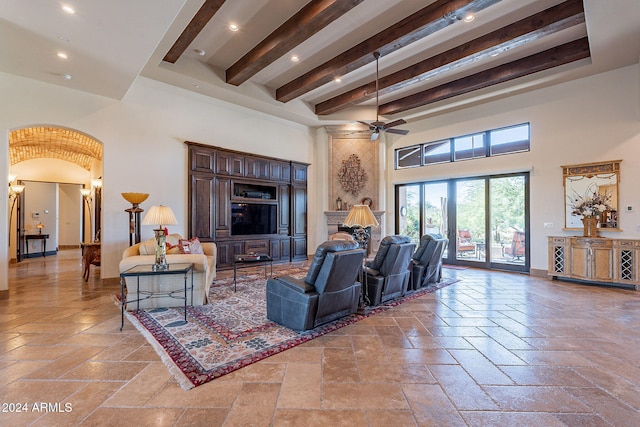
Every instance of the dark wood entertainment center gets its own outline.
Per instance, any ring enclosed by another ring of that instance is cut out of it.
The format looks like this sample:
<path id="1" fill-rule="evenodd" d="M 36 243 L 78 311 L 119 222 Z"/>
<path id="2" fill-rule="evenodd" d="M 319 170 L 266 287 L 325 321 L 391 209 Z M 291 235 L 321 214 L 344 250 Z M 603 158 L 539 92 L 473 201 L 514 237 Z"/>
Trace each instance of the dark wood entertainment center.
<path id="1" fill-rule="evenodd" d="M 213 241 L 217 246 L 217 269 L 233 268 L 234 256 L 253 252 L 267 254 L 276 262 L 287 262 L 307 259 L 307 171 L 309 164 L 255 155 L 186 141 L 189 148 L 189 200 L 188 204 L 189 226 L 189 236 L 198 237 L 202 242 Z"/>

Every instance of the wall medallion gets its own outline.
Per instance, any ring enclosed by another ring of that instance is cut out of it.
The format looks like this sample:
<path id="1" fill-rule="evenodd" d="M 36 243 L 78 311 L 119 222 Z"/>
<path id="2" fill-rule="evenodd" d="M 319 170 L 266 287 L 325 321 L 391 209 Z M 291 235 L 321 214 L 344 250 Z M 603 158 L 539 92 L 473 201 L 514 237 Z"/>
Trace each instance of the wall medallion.
<path id="1" fill-rule="evenodd" d="M 341 184 L 344 190 L 353 194 L 354 195 L 358 195 L 359 191 L 365 186 L 367 178 L 365 170 L 361 166 L 360 160 L 356 154 L 352 154 L 348 159 L 342 161 L 342 166 L 339 171 L 338 176 Z"/>

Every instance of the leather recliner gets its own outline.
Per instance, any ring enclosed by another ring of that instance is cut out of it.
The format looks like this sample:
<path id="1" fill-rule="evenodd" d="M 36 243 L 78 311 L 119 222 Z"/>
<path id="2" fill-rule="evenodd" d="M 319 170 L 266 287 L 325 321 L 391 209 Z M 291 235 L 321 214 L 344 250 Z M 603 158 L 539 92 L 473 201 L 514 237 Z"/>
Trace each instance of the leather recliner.
<path id="1" fill-rule="evenodd" d="M 377 253 L 373 261 L 367 262 L 365 268 L 367 292 L 366 295 L 369 300 L 369 305 L 374 306 L 404 295 L 407 291 L 410 274 L 408 268 L 410 260 L 415 248 L 415 244 L 411 242 L 409 236 L 393 235 L 382 239 Z"/>
<path id="2" fill-rule="evenodd" d="M 356 313 L 361 291 L 361 284 L 357 280 L 362 267 L 364 256 L 364 250 L 358 248 L 358 243 L 354 241 L 334 240 L 325 242 L 318 246 L 306 277 L 302 279 L 285 276 L 268 279 L 266 287 L 267 318 L 288 328 L 300 331 L 308 330 L 345 316 Z"/>
<path id="3" fill-rule="evenodd" d="M 410 267 L 412 275 L 410 289 L 416 290 L 431 283 L 436 283 L 440 281 L 442 276 L 442 257 L 448 245 L 448 239 L 440 235 L 430 234 L 426 234 L 421 237 L 419 245 L 412 257 Z"/>

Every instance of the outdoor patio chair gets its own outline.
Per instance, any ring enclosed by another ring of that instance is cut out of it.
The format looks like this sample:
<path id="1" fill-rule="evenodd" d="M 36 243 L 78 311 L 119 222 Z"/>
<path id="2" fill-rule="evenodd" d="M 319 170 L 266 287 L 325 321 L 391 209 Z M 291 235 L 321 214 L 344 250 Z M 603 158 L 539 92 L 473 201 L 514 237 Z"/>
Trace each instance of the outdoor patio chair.
<path id="1" fill-rule="evenodd" d="M 525 254 L 525 233 L 522 231 L 515 231 L 512 238 L 511 244 L 502 248 L 503 257 L 511 257 L 511 259 L 521 259 Z"/>
<path id="2" fill-rule="evenodd" d="M 476 246 L 472 239 L 471 232 L 467 229 L 458 229 L 457 246 L 457 252 L 459 255 L 468 254 L 476 254 Z"/>

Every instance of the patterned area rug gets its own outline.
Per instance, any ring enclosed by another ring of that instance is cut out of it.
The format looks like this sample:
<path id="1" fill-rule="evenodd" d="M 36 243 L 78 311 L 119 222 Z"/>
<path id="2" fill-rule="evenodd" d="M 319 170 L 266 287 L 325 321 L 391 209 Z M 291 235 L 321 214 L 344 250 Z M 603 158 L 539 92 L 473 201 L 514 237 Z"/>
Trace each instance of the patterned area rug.
<path id="1" fill-rule="evenodd" d="M 457 280 L 443 279 L 442 283 L 422 289 L 408 296 L 374 309 L 365 315 L 355 314 L 305 332 L 297 332 L 270 321 L 266 317 L 266 280 L 261 272 L 237 277 L 237 292 L 233 292 L 233 278 L 218 280 L 211 286 L 210 301 L 207 305 L 187 308 L 187 322 L 184 321 L 184 308 L 179 307 L 142 310 L 138 312 L 126 312 L 127 318 L 150 342 L 183 389 L 188 390 L 238 369 L 375 314 L 390 307 L 451 284 Z M 306 276 L 306 269 L 294 268 L 277 272 L 279 276 L 288 275 L 301 278 Z"/>

